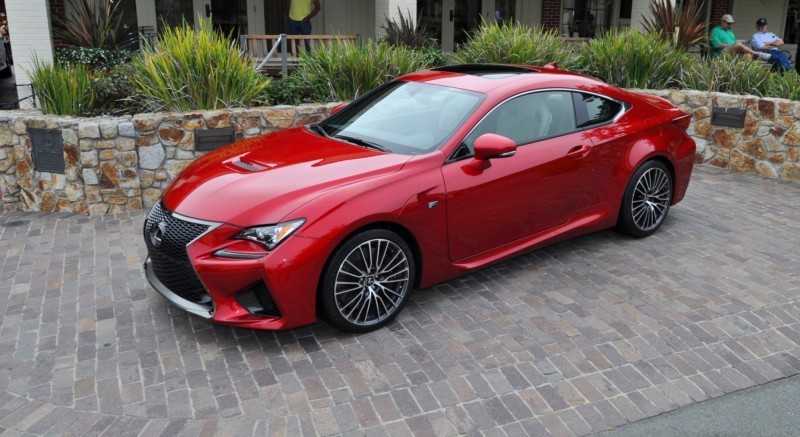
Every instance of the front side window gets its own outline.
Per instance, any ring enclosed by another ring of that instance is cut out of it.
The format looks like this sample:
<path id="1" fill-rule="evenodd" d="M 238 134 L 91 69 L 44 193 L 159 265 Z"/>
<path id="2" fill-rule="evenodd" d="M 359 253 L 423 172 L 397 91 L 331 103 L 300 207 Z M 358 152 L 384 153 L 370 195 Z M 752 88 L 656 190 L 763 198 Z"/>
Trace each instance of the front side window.
<path id="1" fill-rule="evenodd" d="M 561 135 L 575 130 L 575 115 L 570 91 L 547 91 L 527 94 L 513 98 L 502 103 L 492 110 L 473 130 L 464 141 L 464 145 L 472 152 L 474 141 L 480 136 L 487 133 L 492 133 L 504 136 L 513 140 L 518 146 L 526 144 L 542 139 Z"/>
<path id="2" fill-rule="evenodd" d="M 409 82 L 393 82 L 368 94 L 349 105 L 340 112 L 320 123 L 326 134 L 332 137 L 360 144 L 370 144 L 389 152 L 416 155 L 430 152 L 442 146 L 475 110 L 486 96 L 479 93 L 425 83 Z"/>

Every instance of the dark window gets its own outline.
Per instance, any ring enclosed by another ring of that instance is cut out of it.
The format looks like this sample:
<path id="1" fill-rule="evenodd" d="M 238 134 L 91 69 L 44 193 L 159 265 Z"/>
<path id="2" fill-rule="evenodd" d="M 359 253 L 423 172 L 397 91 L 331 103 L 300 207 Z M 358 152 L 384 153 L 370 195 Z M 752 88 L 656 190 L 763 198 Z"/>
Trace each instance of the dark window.
<path id="1" fill-rule="evenodd" d="M 583 93 L 574 93 L 575 109 L 577 121 L 577 127 L 582 128 L 591 126 L 604 124 L 612 121 L 622 108 L 620 104 L 609 99 L 603 98 L 593 94 Z"/>

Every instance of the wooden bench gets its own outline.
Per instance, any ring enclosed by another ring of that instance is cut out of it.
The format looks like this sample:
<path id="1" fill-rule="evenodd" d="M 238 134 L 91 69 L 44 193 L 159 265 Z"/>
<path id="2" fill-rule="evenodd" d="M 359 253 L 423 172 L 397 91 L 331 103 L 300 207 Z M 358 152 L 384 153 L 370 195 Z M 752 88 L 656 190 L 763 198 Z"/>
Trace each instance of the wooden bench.
<path id="1" fill-rule="evenodd" d="M 327 46 L 337 41 L 360 43 L 360 35 L 293 35 L 281 34 L 279 35 L 240 35 L 240 44 L 242 49 L 252 57 L 260 71 L 275 71 L 280 69 L 285 77 L 289 68 L 296 66 L 299 61 L 299 53 L 306 49 L 316 49 Z"/>

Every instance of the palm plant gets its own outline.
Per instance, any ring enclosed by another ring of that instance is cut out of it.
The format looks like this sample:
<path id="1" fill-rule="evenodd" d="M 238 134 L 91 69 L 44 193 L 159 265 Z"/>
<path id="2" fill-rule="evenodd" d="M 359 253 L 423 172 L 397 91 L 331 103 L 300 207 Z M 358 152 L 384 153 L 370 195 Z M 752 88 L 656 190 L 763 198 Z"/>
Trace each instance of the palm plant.
<path id="1" fill-rule="evenodd" d="M 649 32 L 659 34 L 677 47 L 686 49 L 699 43 L 705 39 L 706 34 L 703 2 L 696 2 L 684 0 L 678 4 L 673 5 L 673 0 L 653 0 L 649 5 L 651 16 L 642 16 L 644 29 Z"/>
<path id="2" fill-rule="evenodd" d="M 122 2 L 127 0 L 119 0 L 115 3 L 110 0 L 70 0 L 70 13 L 64 18 L 57 20 L 58 25 L 54 30 L 55 36 L 61 39 L 69 45 L 91 48 L 115 48 L 120 47 L 132 40 L 133 34 L 122 25 Z"/>
<path id="3" fill-rule="evenodd" d="M 410 16 L 406 17 L 398 7 L 399 22 L 395 20 L 385 16 L 385 23 L 381 26 L 386 33 L 385 41 L 394 46 L 405 46 L 412 49 L 419 49 L 431 44 L 431 38 L 426 25 L 418 16 L 415 25 Z"/>

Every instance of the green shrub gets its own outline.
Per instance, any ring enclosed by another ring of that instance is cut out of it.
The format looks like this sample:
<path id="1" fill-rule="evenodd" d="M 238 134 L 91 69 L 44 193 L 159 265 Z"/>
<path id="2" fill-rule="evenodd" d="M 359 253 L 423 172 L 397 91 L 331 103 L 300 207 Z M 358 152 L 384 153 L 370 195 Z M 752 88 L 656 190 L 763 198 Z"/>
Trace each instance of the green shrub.
<path id="1" fill-rule="evenodd" d="M 707 62 L 697 62 L 687 63 L 681 70 L 679 77 L 680 84 L 683 88 L 721 92 L 735 94 L 748 94 L 763 96 L 767 94 L 768 81 L 773 74 L 759 62 L 746 57 L 722 53 L 719 57 L 712 59 Z M 779 94 L 774 97 L 784 97 Z"/>
<path id="2" fill-rule="evenodd" d="M 414 50 L 421 58 L 423 64 L 427 67 L 435 67 L 447 65 L 449 62 L 448 55 L 436 45 L 428 45 Z"/>
<path id="3" fill-rule="evenodd" d="M 71 46 L 58 49 L 55 54 L 54 58 L 56 62 L 61 65 L 84 65 L 93 70 L 97 68 L 108 68 L 128 61 L 134 56 L 135 52 L 131 50 L 121 49 L 114 49 L 92 48 Z"/>
<path id="4" fill-rule="evenodd" d="M 32 87 L 39 105 L 42 109 L 44 114 L 67 115 L 77 116 L 90 115 L 93 109 L 94 94 L 90 72 L 86 66 L 80 65 L 71 65 L 63 66 L 55 64 L 44 63 L 34 58 L 34 68 L 30 77 Z"/>
<path id="5" fill-rule="evenodd" d="M 426 60 L 419 52 L 403 47 L 393 47 L 384 41 L 376 43 L 369 41 L 359 45 L 338 41 L 322 49 L 301 52 L 297 74 L 311 91 L 314 98 L 320 101 L 343 101 L 352 100 L 372 89 L 401 75 L 427 67 Z"/>
<path id="6" fill-rule="evenodd" d="M 264 91 L 263 95 L 259 99 L 259 103 L 266 105 L 298 105 L 302 103 L 309 103 L 314 101 L 312 93 L 308 86 L 304 83 L 302 78 L 297 73 L 292 73 L 285 79 L 271 81 Z"/>
<path id="7" fill-rule="evenodd" d="M 770 73 L 767 83 L 767 95 L 778 98 L 783 98 L 797 101 L 800 100 L 800 75 L 795 71 L 790 71 L 783 74 Z"/>
<path id="8" fill-rule="evenodd" d="M 136 103 L 142 100 L 135 98 L 137 93 L 132 78 L 135 73 L 133 65 L 129 63 L 123 63 L 101 71 L 95 71 L 93 75 L 93 88 L 95 96 L 95 101 L 93 112 L 96 115 L 118 115 L 139 112 L 139 109 L 143 109 Z"/>
<path id="9" fill-rule="evenodd" d="M 484 23 L 470 35 L 466 43 L 459 46 L 454 57 L 455 63 L 494 63 L 528 65 L 544 65 L 551 62 L 557 62 L 560 68 L 570 69 L 575 64 L 570 50 L 554 31 L 545 31 L 538 27 L 530 27 L 522 24 L 506 23 Z"/>
<path id="10" fill-rule="evenodd" d="M 662 89 L 677 85 L 677 79 L 682 67 L 697 61 L 694 57 L 661 38 L 660 34 L 642 33 L 635 30 L 620 31 L 611 29 L 601 36 L 580 47 L 578 51 L 578 71 L 620 87 Z"/>
<path id="11" fill-rule="evenodd" d="M 179 27 L 165 29 L 153 45 L 146 44 L 141 57 L 134 58 L 132 62 L 136 73 L 132 79 L 145 107 L 153 111 L 185 111 L 201 109 L 214 109 L 249 106 L 261 96 L 270 81 L 256 71 L 252 62 L 239 48 L 235 41 L 226 38 L 214 31 L 210 20 L 198 17 L 198 28 L 197 32 L 185 22 Z"/>

